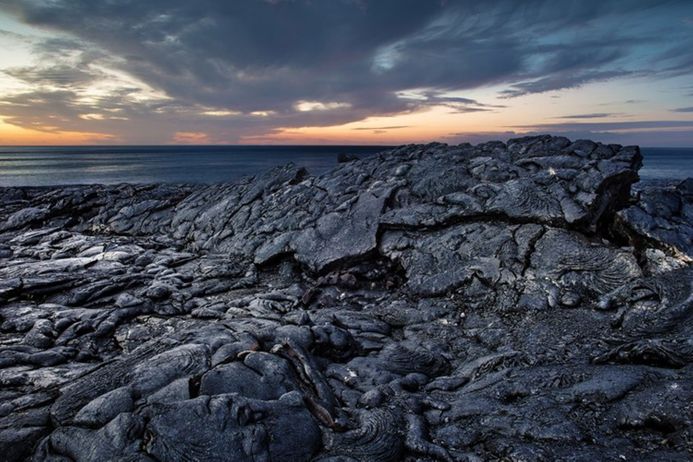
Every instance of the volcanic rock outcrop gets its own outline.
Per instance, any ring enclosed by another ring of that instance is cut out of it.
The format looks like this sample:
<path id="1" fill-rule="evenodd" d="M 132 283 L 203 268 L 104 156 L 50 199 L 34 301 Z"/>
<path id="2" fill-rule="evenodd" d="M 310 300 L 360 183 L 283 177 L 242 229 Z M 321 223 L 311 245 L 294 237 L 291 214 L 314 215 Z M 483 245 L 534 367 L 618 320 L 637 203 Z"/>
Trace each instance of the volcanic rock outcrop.
<path id="1" fill-rule="evenodd" d="M 693 453 L 691 422 L 693 418 L 693 182 L 630 192 L 642 160 L 638 148 L 543 136 L 477 145 L 406 145 L 372 157 L 342 163 L 318 178 L 291 165 L 237 183 L 218 185 L 135 185 L 0 189 L 0 459 L 42 461 L 270 461 L 689 460 Z"/>

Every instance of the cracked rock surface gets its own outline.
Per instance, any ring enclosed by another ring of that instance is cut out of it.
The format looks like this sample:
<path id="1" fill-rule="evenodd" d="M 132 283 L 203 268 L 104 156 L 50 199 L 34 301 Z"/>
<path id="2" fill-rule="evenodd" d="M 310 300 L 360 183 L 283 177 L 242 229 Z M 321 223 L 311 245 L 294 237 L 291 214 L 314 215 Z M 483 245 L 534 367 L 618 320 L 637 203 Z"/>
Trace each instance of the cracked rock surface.
<path id="1" fill-rule="evenodd" d="M 233 184 L 81 186 L 53 188 L 0 188 L 0 453 L 5 460 L 62 461 L 276 461 L 689 460 L 693 455 L 693 268 L 693 181 L 630 193 L 642 160 L 638 148 L 543 136 L 477 145 L 407 145 L 361 160 L 349 160 L 320 177 L 290 165 Z"/>

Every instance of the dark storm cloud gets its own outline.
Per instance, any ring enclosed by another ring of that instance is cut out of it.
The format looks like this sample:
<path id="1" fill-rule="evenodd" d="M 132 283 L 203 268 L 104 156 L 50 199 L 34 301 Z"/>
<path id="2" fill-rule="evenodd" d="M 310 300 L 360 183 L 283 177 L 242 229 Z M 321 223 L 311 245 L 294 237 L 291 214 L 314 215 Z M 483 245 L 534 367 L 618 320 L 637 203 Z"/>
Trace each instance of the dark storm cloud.
<path id="1" fill-rule="evenodd" d="M 470 90 L 485 85 L 505 85 L 504 98 L 581 86 L 591 82 L 661 72 L 676 75 L 693 70 L 690 52 L 693 42 L 689 34 L 673 33 L 669 19 L 676 19 L 682 28 L 689 28 L 679 20 L 690 3 L 683 1 L 583 1 L 555 2 L 542 0 L 477 2 L 461 0 L 333 0 L 295 1 L 137 0 L 4 0 L 1 4 L 26 23 L 67 33 L 75 39 L 60 38 L 37 43 L 35 52 L 41 56 L 81 55 L 71 69 L 62 64 L 8 70 L 13 77 L 40 85 L 56 85 L 67 91 L 100 75 L 89 63 L 99 62 L 132 75 L 170 97 L 177 110 L 167 113 L 158 106 L 119 107 L 129 120 L 137 120 L 149 111 L 158 119 L 177 116 L 182 123 L 196 125 L 202 130 L 222 130 L 231 138 L 281 127 L 324 126 L 360 120 L 369 116 L 412 112 L 436 105 L 461 113 L 503 109 L 471 99 L 445 96 L 445 92 Z M 201 107 L 223 108 L 242 115 L 199 122 L 193 115 Z M 54 113 L 77 114 L 76 101 L 59 92 L 52 101 Z M 661 51 L 649 53 L 648 58 L 634 59 L 636 49 L 644 43 L 660 45 Z M 301 102 L 320 102 L 319 110 L 299 111 Z M 17 121 L 29 116 L 7 107 L 3 110 Z M 416 97 L 402 97 L 401 91 L 423 89 Z M 260 110 L 268 116 L 259 118 L 250 114 Z M 653 19 L 643 28 L 642 17 Z M 121 106 L 132 103 L 125 98 Z M 659 58 L 663 68 L 656 67 Z"/>
<path id="2" fill-rule="evenodd" d="M 386 0 L 367 4 L 353 1 L 333 2 L 219 2 L 155 1 L 126 1 L 114 2 L 68 1 L 44 3 L 18 2 L 25 21 L 66 31 L 125 59 L 122 68 L 175 98 L 200 104 L 229 106 L 242 111 L 265 110 L 290 111 L 297 100 L 348 100 L 356 110 L 374 103 L 386 112 L 403 110 L 408 106 L 382 90 L 393 90 L 386 85 L 382 88 L 371 79 L 371 58 L 377 48 L 415 32 L 442 12 L 443 8 L 436 1 Z"/>

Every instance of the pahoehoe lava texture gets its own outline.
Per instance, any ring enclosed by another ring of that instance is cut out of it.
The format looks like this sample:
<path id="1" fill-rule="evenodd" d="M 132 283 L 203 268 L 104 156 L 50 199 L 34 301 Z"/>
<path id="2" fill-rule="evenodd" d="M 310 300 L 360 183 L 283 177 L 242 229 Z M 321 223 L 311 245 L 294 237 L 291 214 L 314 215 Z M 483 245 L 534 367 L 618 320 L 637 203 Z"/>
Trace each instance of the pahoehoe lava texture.
<path id="1" fill-rule="evenodd" d="M 631 193 L 641 162 L 640 149 L 546 136 L 475 145 L 406 145 L 369 158 L 341 163 L 331 172 L 317 177 L 291 165 L 234 184 L 81 186 L 53 188 L 0 188 L 0 458 L 7 460 L 62 461 L 269 461 L 688 460 L 692 457 L 693 345 L 693 181 Z"/>

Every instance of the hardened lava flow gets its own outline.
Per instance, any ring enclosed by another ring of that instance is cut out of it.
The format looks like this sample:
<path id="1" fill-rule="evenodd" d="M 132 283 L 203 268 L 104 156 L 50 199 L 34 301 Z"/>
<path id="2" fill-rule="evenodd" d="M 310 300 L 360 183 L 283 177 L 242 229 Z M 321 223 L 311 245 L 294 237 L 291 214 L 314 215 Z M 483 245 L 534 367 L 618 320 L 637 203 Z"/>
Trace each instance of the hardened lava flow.
<path id="1" fill-rule="evenodd" d="M 693 180 L 670 186 L 633 188 L 642 159 L 638 148 L 543 136 L 477 145 L 407 145 L 360 160 L 348 160 L 320 177 L 290 165 L 258 177 L 224 185 L 101 185 L 47 188 L 0 188 L 0 457 L 13 461 L 368 461 L 689 460 L 693 455 L 691 427 L 693 394 Z"/>

